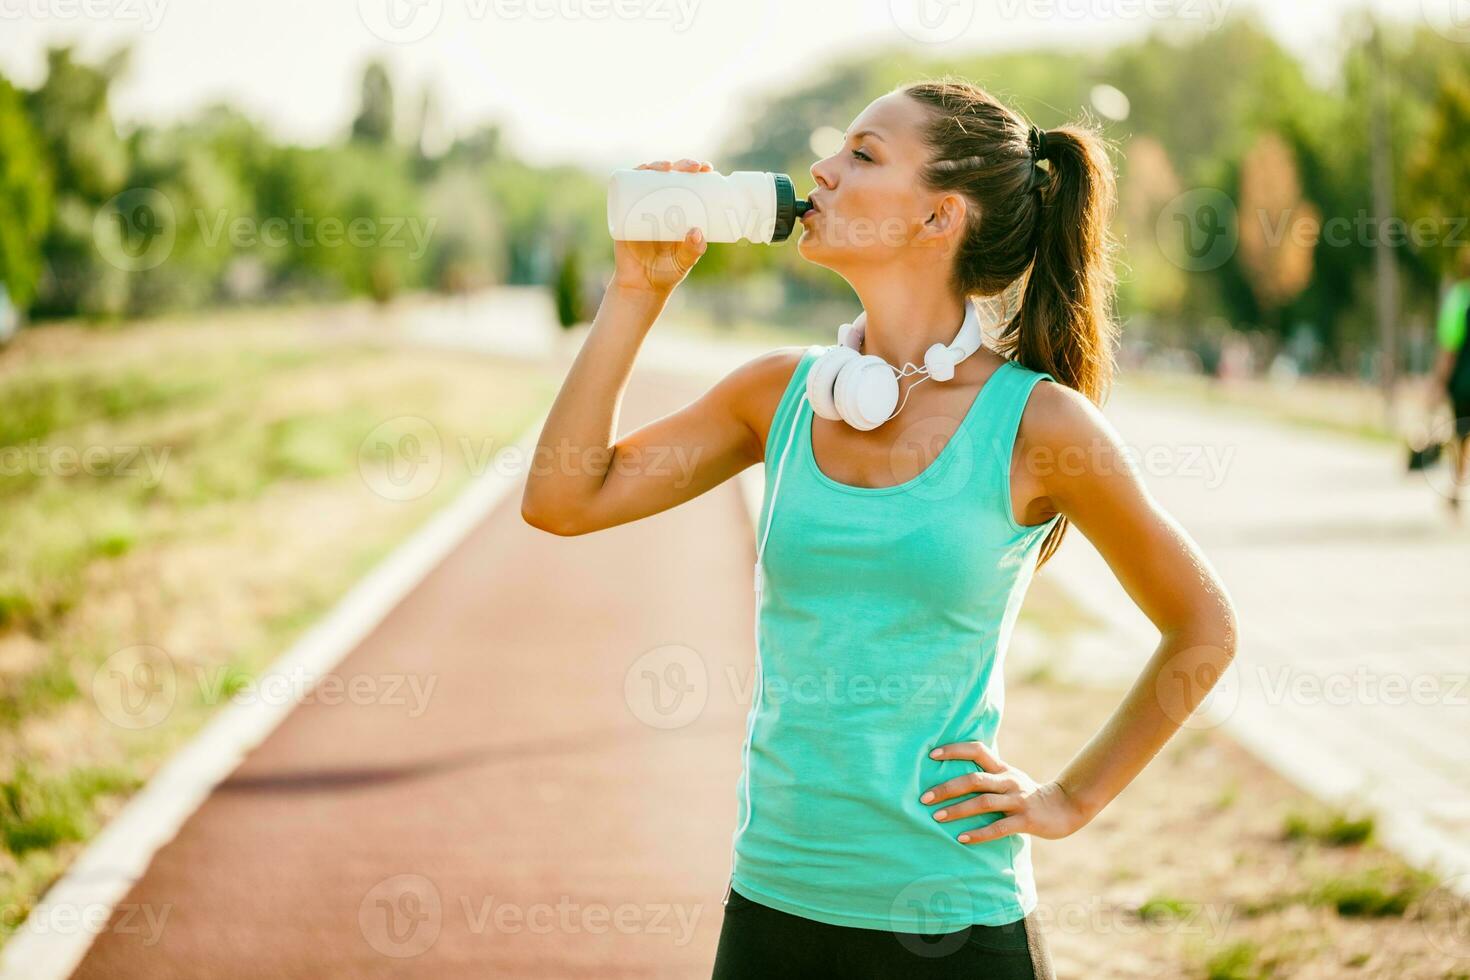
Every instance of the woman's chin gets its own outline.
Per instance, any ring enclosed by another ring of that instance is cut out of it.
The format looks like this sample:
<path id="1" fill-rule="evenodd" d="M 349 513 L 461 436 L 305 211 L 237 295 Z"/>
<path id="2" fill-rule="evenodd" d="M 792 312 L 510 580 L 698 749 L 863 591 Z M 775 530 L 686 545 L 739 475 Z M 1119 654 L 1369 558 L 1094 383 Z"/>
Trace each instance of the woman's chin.
<path id="1" fill-rule="evenodd" d="M 804 230 L 796 243 L 797 253 L 807 260 L 819 264 L 824 264 L 822 260 L 824 253 L 828 251 L 813 233 Z"/>

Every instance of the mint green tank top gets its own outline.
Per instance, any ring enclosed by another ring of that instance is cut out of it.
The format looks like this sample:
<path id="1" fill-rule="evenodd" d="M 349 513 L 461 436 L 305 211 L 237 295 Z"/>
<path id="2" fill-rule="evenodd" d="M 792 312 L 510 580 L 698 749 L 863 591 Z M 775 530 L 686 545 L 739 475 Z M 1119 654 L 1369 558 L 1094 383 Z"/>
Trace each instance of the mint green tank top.
<path id="1" fill-rule="evenodd" d="M 1001 925 L 1024 917 L 1037 903 L 1027 835 L 963 845 L 956 836 L 1005 816 L 991 812 L 940 824 L 918 797 L 930 786 L 977 768 L 971 761 L 929 759 L 932 747 L 977 738 L 996 751 L 1004 700 L 1002 669 L 1008 644 L 1042 541 L 1060 515 L 1040 525 L 1020 526 L 1013 518 L 1009 479 L 1013 443 L 1032 386 L 1050 375 L 1007 361 L 986 380 L 954 434 L 919 476 L 892 487 L 864 488 L 835 481 L 819 470 L 811 446 L 812 409 L 805 395 L 807 373 L 823 347 L 805 351 L 775 412 L 766 443 L 766 488 L 757 535 L 766 528 L 779 464 L 792 428 L 763 555 L 764 587 L 757 614 L 762 679 L 748 719 L 749 744 L 737 791 L 739 809 L 730 886 L 747 898 L 799 916 L 837 925 L 934 935 L 976 924 Z"/>

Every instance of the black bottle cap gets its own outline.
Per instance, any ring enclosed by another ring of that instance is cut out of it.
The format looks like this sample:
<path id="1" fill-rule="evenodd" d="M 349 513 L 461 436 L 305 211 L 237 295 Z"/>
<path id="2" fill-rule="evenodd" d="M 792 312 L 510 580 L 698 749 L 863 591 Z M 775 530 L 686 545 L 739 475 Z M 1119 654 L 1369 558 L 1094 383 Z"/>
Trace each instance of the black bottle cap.
<path id="1" fill-rule="evenodd" d="M 795 195 L 794 187 L 789 176 L 776 172 L 774 179 L 776 194 L 776 220 L 771 240 L 773 243 L 784 241 L 790 236 L 798 219 L 812 207 L 808 200 L 798 200 Z"/>

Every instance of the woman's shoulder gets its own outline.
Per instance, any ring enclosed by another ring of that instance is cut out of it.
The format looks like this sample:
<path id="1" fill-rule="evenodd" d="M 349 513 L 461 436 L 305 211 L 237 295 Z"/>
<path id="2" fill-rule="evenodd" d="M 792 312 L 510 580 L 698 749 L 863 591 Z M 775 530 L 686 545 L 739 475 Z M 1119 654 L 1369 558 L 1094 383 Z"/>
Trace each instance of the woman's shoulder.
<path id="1" fill-rule="evenodd" d="M 745 423 L 759 442 L 763 444 L 779 406 L 803 365 L 809 368 L 810 362 L 822 349 L 819 345 L 791 345 L 773 348 L 756 355 L 736 366 L 721 379 L 716 388 L 727 393 L 734 411 Z"/>
<path id="2" fill-rule="evenodd" d="M 1080 391 L 1060 381 L 1047 372 L 1021 368 L 1040 380 L 1030 386 L 1022 409 L 1017 438 L 1026 447 L 1044 447 L 1050 452 L 1059 454 L 1080 447 L 1117 449 L 1121 447 L 1121 437 L 1099 407 Z"/>
<path id="3" fill-rule="evenodd" d="M 809 366 L 810 360 L 823 349 L 817 345 L 790 345 L 770 349 L 747 360 L 732 371 L 730 377 L 741 377 L 740 387 L 757 402 L 773 410 L 794 379 L 798 371 Z"/>

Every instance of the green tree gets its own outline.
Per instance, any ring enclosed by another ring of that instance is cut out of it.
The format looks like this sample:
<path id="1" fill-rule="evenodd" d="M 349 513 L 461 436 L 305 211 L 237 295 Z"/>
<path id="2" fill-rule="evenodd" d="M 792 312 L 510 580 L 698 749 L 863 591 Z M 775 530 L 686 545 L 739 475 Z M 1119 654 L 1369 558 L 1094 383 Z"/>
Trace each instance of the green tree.
<path id="1" fill-rule="evenodd" d="M 382 62 L 374 61 L 366 65 L 361 82 L 360 110 L 352 124 L 351 133 L 353 140 L 378 145 L 385 145 L 392 142 L 394 126 L 394 101 L 392 84 L 387 68 Z"/>
<path id="2" fill-rule="evenodd" d="M 581 285 L 581 264 L 579 250 L 575 240 L 569 239 L 562 249 L 555 278 L 555 296 L 559 322 L 563 328 L 570 328 L 583 320 Z"/>
<path id="3" fill-rule="evenodd" d="M 41 149 L 40 141 L 26 113 L 19 92 L 7 81 L 0 77 L 0 286 L 4 287 L 15 306 L 24 312 L 35 295 L 42 264 L 42 246 L 51 216 L 51 176 Z"/>
<path id="4" fill-rule="evenodd" d="M 129 63 L 128 49 L 121 49 L 92 66 L 77 61 L 68 46 L 48 50 L 46 80 L 26 96 L 27 108 L 53 170 L 55 194 L 54 217 L 42 246 L 50 274 L 44 277 L 35 302 L 36 311 L 44 315 L 118 315 L 126 309 L 128 292 L 127 271 L 108 261 L 95 242 L 99 212 L 126 187 L 129 164 L 127 148 L 114 127 L 109 102 L 110 88 Z"/>
<path id="5" fill-rule="evenodd" d="M 1445 70 L 1441 75 L 1433 114 L 1426 137 L 1412 156 L 1403 182 L 1413 209 L 1420 214 L 1434 218 L 1447 232 L 1443 240 L 1428 245 L 1424 250 L 1428 262 L 1441 276 L 1452 273 L 1458 252 L 1466 248 L 1466 205 L 1470 198 L 1470 80 L 1459 71 Z M 1451 234 L 1457 224 L 1461 226 L 1459 236 Z"/>

